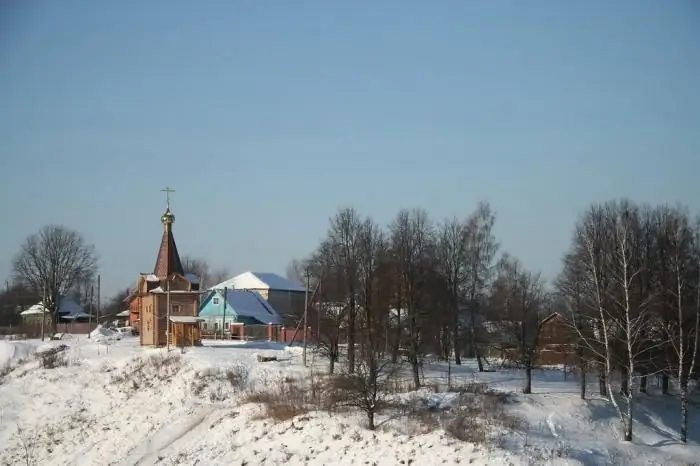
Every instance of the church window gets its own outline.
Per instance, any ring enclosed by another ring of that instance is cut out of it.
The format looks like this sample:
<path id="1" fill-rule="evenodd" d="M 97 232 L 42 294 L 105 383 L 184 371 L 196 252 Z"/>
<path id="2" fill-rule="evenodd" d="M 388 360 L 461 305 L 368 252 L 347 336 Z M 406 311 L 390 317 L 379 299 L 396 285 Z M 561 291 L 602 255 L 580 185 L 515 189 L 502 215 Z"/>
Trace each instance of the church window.
<path id="1" fill-rule="evenodd" d="M 220 298 L 216 297 L 212 299 L 212 302 L 214 305 L 218 305 L 219 303 L 219 299 Z"/>

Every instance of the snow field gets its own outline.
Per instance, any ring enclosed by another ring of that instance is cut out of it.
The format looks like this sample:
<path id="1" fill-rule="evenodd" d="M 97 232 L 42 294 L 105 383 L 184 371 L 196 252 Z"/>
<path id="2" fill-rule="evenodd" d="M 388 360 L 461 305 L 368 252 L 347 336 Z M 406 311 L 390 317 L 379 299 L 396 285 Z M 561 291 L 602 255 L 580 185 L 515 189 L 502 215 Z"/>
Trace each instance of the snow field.
<path id="1" fill-rule="evenodd" d="M 651 394 L 640 402 L 633 444 L 619 442 L 617 420 L 607 401 L 594 395 L 595 380 L 591 380 L 591 400 L 579 400 L 577 381 L 570 376 L 566 381 L 560 371 L 537 371 L 531 396 L 519 394 L 523 375 L 517 370 L 477 373 L 472 364 L 452 368 L 455 384 L 469 387 L 466 395 L 437 392 L 433 387 L 447 371 L 442 363 L 425 364 L 428 387 L 412 393 L 399 388 L 389 398 L 395 407 L 377 416 L 377 431 L 368 431 L 363 413 L 350 409 L 327 410 L 298 401 L 308 399 L 311 380 L 320 381 L 328 362 L 312 357 L 313 369 L 303 368 L 299 349 L 264 343 L 234 344 L 220 341 L 206 342 L 204 347 L 168 351 L 138 347 L 137 339 L 127 337 L 120 341 L 79 338 L 47 343 L 41 348 L 38 341 L 0 341 L 0 367 L 8 367 L 6 375 L 0 375 L 0 464 L 73 465 L 272 465 L 279 464 L 324 465 L 462 464 L 493 465 L 555 464 L 559 465 L 650 464 L 676 465 L 697 464 L 700 453 L 697 441 L 700 436 L 699 409 L 691 410 L 691 445 L 677 443 L 677 400 Z M 38 349 L 67 344 L 65 364 L 48 370 L 32 354 Z M 257 355 L 276 356 L 278 361 L 257 363 Z M 281 412 L 269 412 L 270 403 L 284 407 Z M 458 426 L 454 424 L 458 410 L 464 411 Z"/>

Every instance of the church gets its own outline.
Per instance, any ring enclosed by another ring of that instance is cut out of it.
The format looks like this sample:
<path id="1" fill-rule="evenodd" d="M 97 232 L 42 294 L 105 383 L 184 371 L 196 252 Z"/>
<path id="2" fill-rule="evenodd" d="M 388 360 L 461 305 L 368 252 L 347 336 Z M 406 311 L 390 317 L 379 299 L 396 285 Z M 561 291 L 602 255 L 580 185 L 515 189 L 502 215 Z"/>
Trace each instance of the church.
<path id="1" fill-rule="evenodd" d="M 184 272 L 173 234 L 173 225 L 175 217 L 170 208 L 170 193 L 174 191 L 166 187 L 167 201 L 167 208 L 161 219 L 163 229 L 161 242 L 153 272 L 148 274 L 141 274 L 135 287 L 125 301 L 128 305 L 130 322 L 135 323 L 139 331 L 141 346 L 164 346 L 169 344 L 176 346 L 197 346 L 201 341 L 198 316 L 200 291 L 197 277 Z"/>

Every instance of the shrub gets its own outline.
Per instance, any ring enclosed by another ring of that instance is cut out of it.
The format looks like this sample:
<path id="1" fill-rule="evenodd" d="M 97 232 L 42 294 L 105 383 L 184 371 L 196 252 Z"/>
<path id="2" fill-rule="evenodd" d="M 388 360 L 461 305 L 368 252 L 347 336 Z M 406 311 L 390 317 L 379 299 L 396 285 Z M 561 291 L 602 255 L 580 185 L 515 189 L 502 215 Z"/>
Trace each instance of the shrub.
<path id="1" fill-rule="evenodd" d="M 239 389 L 243 389 L 247 388 L 249 379 L 249 374 L 248 367 L 244 365 L 237 365 L 227 369 L 225 374 L 227 379 L 233 388 Z"/>
<path id="2" fill-rule="evenodd" d="M 242 390 L 246 388 L 248 384 L 248 370 L 247 366 L 241 365 L 225 368 L 211 368 L 198 372 L 192 382 L 192 391 L 194 395 L 200 396 L 207 390 L 211 402 L 222 401 L 228 398 L 231 391 L 227 386 L 235 390 Z"/>
<path id="3" fill-rule="evenodd" d="M 448 434 L 460 440 L 476 443 L 485 443 L 490 439 L 490 435 L 494 428 L 502 428 L 512 431 L 522 430 L 525 426 L 523 420 L 507 411 L 505 407 L 510 401 L 509 395 L 489 388 L 486 384 L 478 383 L 470 383 L 459 388 L 455 406 L 443 416 L 443 427 Z"/>
<path id="4" fill-rule="evenodd" d="M 309 412 L 311 400 L 307 398 L 307 390 L 301 387 L 299 381 L 289 378 L 279 379 L 276 384 L 272 385 L 268 384 L 265 388 L 255 390 L 248 392 L 245 398 L 245 402 L 262 404 L 264 408 L 264 415 L 269 418 L 279 421 L 284 421 L 292 419 L 297 416 Z"/>
<path id="5" fill-rule="evenodd" d="M 68 361 L 65 354 L 65 350 L 69 347 L 66 345 L 62 345 L 37 353 L 36 355 L 40 362 L 41 367 L 45 369 L 54 369 L 58 367 L 64 367 L 68 366 Z"/>
<path id="6" fill-rule="evenodd" d="M 401 428 L 417 429 L 419 433 L 425 433 L 436 430 L 441 427 L 450 436 L 456 439 L 477 444 L 488 444 L 498 440 L 493 436 L 497 431 L 505 429 L 511 431 L 523 430 L 524 425 L 522 420 L 508 412 L 505 406 L 511 402 L 508 394 L 490 389 L 485 383 L 470 383 L 459 387 L 454 399 L 445 399 L 440 402 L 436 403 L 422 395 L 417 395 L 395 406 L 405 418 L 414 422 L 408 424 L 404 423 Z"/>

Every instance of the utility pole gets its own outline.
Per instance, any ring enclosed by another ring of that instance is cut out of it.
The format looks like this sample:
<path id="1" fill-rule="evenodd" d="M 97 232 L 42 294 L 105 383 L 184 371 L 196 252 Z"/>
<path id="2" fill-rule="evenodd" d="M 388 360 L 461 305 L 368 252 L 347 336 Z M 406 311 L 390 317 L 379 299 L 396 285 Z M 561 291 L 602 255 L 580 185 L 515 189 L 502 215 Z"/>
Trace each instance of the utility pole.
<path id="1" fill-rule="evenodd" d="M 307 323 L 308 307 L 309 303 L 308 302 L 309 280 L 309 271 L 307 266 L 305 273 L 306 273 L 305 300 L 305 306 L 303 320 L 303 333 L 303 363 L 305 367 L 307 363 Z"/>
<path id="2" fill-rule="evenodd" d="M 323 275 L 322 273 L 319 281 L 318 288 L 318 300 L 316 308 L 317 318 L 317 331 L 316 344 L 318 345 L 320 341 L 320 331 L 321 313 L 323 301 L 322 289 Z"/>
<path id="3" fill-rule="evenodd" d="M 88 339 L 92 338 L 91 337 L 92 327 L 93 301 L 93 287 L 91 284 L 89 295 L 89 320 L 88 335 Z"/>
<path id="4" fill-rule="evenodd" d="M 228 288 L 224 287 L 223 308 L 222 329 L 222 340 L 225 339 L 226 317 L 227 298 L 227 294 Z"/>
<path id="5" fill-rule="evenodd" d="M 44 341 L 45 335 L 45 331 L 46 309 L 46 285 L 44 282 L 42 289 L 42 302 L 41 313 L 42 317 L 41 322 L 41 341 Z"/>
<path id="6" fill-rule="evenodd" d="M 166 281 L 167 279 L 166 300 L 166 308 L 167 306 L 166 315 L 167 320 L 166 325 L 166 343 L 167 351 L 170 352 L 170 328 L 171 330 L 170 322 L 170 318 L 171 306 L 170 302 L 171 296 L 170 276 L 167 276 Z"/>
<path id="7" fill-rule="evenodd" d="M 97 280 L 97 301 L 96 305 L 97 309 L 97 317 L 96 317 L 98 325 L 99 325 L 100 311 L 100 291 L 101 287 L 100 276 L 98 273 Z"/>

